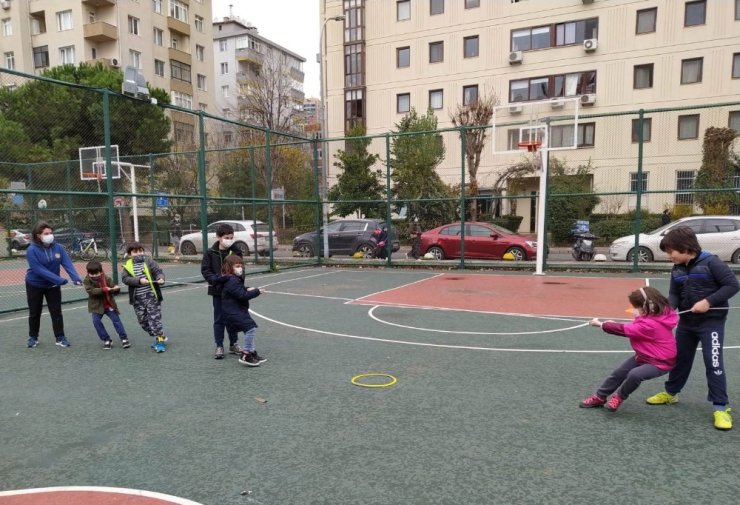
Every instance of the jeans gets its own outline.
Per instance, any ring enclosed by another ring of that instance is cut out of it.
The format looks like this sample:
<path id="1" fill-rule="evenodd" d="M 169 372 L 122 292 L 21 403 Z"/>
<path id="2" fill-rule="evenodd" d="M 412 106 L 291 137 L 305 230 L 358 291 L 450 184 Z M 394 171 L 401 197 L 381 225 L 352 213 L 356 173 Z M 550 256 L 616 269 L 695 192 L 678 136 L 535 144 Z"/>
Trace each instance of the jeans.
<path id="1" fill-rule="evenodd" d="M 112 309 L 107 309 L 105 314 L 93 313 L 91 315 L 93 324 L 100 339 L 104 342 L 111 340 L 109 335 L 102 321 L 104 315 L 108 315 L 112 322 L 117 333 L 121 340 L 126 339 L 127 335 L 119 315 L 118 312 Z"/>

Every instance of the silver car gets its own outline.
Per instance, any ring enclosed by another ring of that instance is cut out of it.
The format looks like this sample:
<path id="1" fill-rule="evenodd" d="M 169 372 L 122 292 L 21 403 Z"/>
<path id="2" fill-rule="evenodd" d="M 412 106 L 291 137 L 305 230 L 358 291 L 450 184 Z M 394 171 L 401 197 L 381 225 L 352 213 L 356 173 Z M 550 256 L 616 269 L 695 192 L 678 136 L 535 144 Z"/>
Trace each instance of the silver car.
<path id="1" fill-rule="evenodd" d="M 269 225 L 260 221 L 244 220 L 221 220 L 207 225 L 207 249 L 216 241 L 216 229 L 221 224 L 229 224 L 234 230 L 234 246 L 240 249 L 244 256 L 254 254 L 256 245 L 257 253 L 263 255 L 269 254 Z M 199 231 L 183 235 L 180 240 L 180 252 L 184 255 L 193 255 L 203 253 L 202 233 Z M 272 250 L 277 250 L 278 246 L 277 234 L 273 230 Z"/>
<path id="2" fill-rule="evenodd" d="M 679 226 L 686 226 L 692 229 L 696 233 L 700 246 L 705 250 L 716 255 L 725 261 L 740 263 L 740 216 L 696 216 L 679 219 L 648 233 L 640 233 L 639 238 L 638 262 L 653 262 L 656 258 L 667 260 L 667 256 L 660 249 L 659 244 L 664 235 L 670 230 Z M 631 235 L 614 240 L 609 249 L 610 258 L 615 261 L 632 261 L 635 253 L 635 236 Z"/>

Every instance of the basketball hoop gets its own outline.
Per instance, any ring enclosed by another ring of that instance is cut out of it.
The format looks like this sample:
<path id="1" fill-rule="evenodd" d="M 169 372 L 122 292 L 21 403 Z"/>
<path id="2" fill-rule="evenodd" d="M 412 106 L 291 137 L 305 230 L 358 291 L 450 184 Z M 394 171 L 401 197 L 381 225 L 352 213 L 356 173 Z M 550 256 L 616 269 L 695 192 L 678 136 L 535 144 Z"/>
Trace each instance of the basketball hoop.
<path id="1" fill-rule="evenodd" d="M 528 152 L 536 152 L 541 145 L 543 143 L 540 141 L 527 141 L 523 142 L 519 142 L 518 145 L 519 148 L 526 148 Z"/>
<path id="2" fill-rule="evenodd" d="M 101 181 L 102 179 L 102 174 L 99 172 L 82 172 L 82 179 L 85 180 L 94 180 Z"/>

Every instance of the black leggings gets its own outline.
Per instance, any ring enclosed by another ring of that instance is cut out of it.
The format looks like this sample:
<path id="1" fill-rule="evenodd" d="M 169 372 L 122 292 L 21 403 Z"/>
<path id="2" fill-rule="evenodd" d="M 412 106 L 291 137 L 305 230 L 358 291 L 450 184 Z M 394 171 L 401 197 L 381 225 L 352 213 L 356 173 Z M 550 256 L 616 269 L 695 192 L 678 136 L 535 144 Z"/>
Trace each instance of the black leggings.
<path id="1" fill-rule="evenodd" d="M 29 309 L 29 336 L 38 339 L 40 324 L 40 320 L 43 308 L 43 302 L 45 297 L 52 323 L 53 331 L 56 338 L 64 336 L 64 328 L 61 304 L 61 286 L 49 288 L 39 288 L 26 283 L 27 302 Z"/>

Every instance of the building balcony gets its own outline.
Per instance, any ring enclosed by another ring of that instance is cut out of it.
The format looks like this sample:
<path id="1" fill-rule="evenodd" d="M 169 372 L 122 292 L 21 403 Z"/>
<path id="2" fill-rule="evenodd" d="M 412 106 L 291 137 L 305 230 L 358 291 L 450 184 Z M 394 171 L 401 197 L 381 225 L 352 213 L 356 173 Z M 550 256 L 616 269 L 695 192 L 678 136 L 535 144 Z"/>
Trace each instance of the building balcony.
<path id="1" fill-rule="evenodd" d="M 84 4 L 90 6 L 98 7 L 113 6 L 117 4 L 116 0 L 82 0 L 82 4 Z"/>
<path id="2" fill-rule="evenodd" d="M 190 25 L 171 16 L 167 16 L 167 25 L 168 29 L 190 36 Z"/>
<path id="3" fill-rule="evenodd" d="M 96 42 L 105 42 L 116 41 L 118 38 L 118 27 L 102 21 L 99 21 L 83 25 L 84 37 L 85 39 Z"/>
<path id="4" fill-rule="evenodd" d="M 249 48 L 241 48 L 236 50 L 236 57 L 237 61 L 255 65 L 261 66 L 264 56 L 263 54 L 253 49 Z"/>
<path id="5" fill-rule="evenodd" d="M 170 47 L 169 46 L 168 53 L 169 59 L 178 61 L 184 63 L 188 65 L 192 65 L 192 55 L 189 53 Z"/>
<path id="6" fill-rule="evenodd" d="M 290 67 L 290 74 L 291 78 L 301 83 L 303 83 L 305 78 L 305 75 L 303 71 L 298 69 L 294 67 Z"/>

